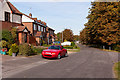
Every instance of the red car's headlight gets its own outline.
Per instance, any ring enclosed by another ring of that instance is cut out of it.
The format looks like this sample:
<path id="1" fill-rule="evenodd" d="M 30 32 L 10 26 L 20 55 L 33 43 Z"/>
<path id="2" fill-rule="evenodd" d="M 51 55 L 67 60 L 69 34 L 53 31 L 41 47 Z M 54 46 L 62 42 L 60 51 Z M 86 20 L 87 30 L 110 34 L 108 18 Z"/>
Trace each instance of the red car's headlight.
<path id="1" fill-rule="evenodd" d="M 55 54 L 57 53 L 53 53 L 51 54 Z"/>
<path id="2" fill-rule="evenodd" d="M 41 53 L 44 54 L 44 52 Z"/>

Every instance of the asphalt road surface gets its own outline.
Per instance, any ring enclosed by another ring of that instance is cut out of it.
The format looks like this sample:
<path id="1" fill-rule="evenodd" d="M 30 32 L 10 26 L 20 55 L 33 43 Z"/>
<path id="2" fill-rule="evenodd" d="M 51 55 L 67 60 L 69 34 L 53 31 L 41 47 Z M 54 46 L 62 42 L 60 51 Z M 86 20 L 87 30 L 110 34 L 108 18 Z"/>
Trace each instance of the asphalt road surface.
<path id="1" fill-rule="evenodd" d="M 113 64 L 118 61 L 118 53 L 116 52 L 112 52 L 104 51 L 97 49 L 85 46 L 79 44 L 80 48 L 80 52 L 75 53 L 71 54 L 69 54 L 69 57 L 66 57 L 59 60 L 57 59 L 43 59 L 40 55 L 35 57 L 25 58 L 17 60 L 3 62 L 3 78 L 114 78 L 113 69 Z"/>

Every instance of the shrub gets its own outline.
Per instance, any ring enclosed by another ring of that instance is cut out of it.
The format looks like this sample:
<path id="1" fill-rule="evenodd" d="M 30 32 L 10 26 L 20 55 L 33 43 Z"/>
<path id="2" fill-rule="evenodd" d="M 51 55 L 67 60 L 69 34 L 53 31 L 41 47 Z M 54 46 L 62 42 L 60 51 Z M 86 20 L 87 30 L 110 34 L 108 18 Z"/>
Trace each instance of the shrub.
<path id="1" fill-rule="evenodd" d="M 17 45 L 14 43 L 13 45 L 12 43 L 11 50 L 13 53 L 17 53 L 19 50 L 18 45 Z"/>
<path id="2" fill-rule="evenodd" d="M 72 48 L 77 49 L 78 49 L 80 48 L 76 45 Z"/>
<path id="3" fill-rule="evenodd" d="M 12 36 L 14 40 L 17 38 L 17 33 L 16 35 L 17 31 L 17 28 L 16 27 L 12 27 L 11 32 Z"/>
<path id="4" fill-rule="evenodd" d="M 64 46 L 65 49 L 73 49 L 73 46 Z"/>
<path id="5" fill-rule="evenodd" d="M 39 48 L 33 47 L 32 50 L 32 52 L 37 54 L 41 54 L 44 49 L 45 48 Z"/>
<path id="6" fill-rule="evenodd" d="M 120 53 L 120 45 L 116 45 L 114 50 L 119 51 Z"/>
<path id="7" fill-rule="evenodd" d="M 12 56 L 12 52 L 13 53 L 11 48 L 10 50 L 9 48 L 8 55 L 11 56 Z"/>
<path id="8" fill-rule="evenodd" d="M 33 53 L 32 52 L 31 46 L 28 45 L 30 44 L 24 43 L 20 45 L 19 46 L 19 54 L 25 56 L 29 56 Z"/>
<path id="9" fill-rule="evenodd" d="M 0 47 L 5 48 L 8 46 L 8 42 L 7 42 L 4 40 L 3 39 L 0 43 Z"/>
<path id="10" fill-rule="evenodd" d="M 71 46 L 73 46 L 74 48 L 75 44 L 74 42 L 73 42 L 71 42 Z"/>
<path id="11" fill-rule="evenodd" d="M 6 30 L 3 30 L 2 33 L 2 40 L 4 40 L 11 44 L 14 43 L 14 40 L 12 36 L 10 31 Z"/>

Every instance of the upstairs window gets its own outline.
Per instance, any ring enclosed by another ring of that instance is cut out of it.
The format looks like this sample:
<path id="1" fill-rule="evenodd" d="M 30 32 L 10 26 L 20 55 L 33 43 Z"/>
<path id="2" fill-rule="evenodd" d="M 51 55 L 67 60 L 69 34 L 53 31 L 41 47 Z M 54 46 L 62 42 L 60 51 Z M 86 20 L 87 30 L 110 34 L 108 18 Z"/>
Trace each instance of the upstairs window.
<path id="1" fill-rule="evenodd" d="M 10 13 L 9 12 L 5 12 L 5 21 L 9 21 L 10 23 Z"/>
<path id="2" fill-rule="evenodd" d="M 46 28 L 44 28 L 44 32 L 46 32 Z"/>
<path id="3" fill-rule="evenodd" d="M 34 26 L 34 30 L 37 30 L 37 27 L 35 23 Z"/>
<path id="4" fill-rule="evenodd" d="M 43 32 L 43 27 L 41 27 L 41 31 Z"/>
<path id="5" fill-rule="evenodd" d="M 40 26 L 38 26 L 38 31 L 40 31 Z"/>

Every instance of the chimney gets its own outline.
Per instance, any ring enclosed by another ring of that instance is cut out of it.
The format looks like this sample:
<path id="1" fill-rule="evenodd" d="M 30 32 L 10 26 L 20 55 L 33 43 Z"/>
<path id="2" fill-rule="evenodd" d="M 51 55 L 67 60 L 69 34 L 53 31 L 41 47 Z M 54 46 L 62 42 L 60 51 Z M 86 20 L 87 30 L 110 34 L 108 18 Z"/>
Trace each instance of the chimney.
<path id="1" fill-rule="evenodd" d="M 29 17 L 33 18 L 32 17 L 32 14 L 30 12 Z"/>

